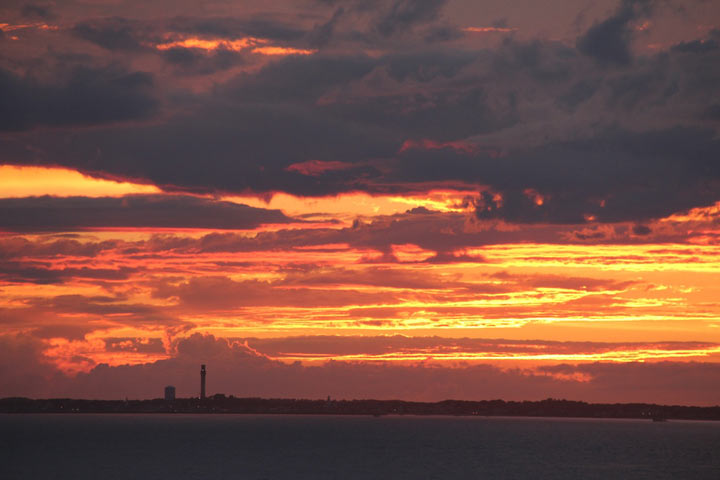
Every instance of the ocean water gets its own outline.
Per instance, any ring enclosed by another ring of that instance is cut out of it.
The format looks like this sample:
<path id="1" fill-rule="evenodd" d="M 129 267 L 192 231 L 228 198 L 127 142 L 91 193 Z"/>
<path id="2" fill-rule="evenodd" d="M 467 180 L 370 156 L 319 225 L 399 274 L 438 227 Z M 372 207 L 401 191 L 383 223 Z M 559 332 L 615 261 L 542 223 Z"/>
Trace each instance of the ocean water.
<path id="1" fill-rule="evenodd" d="M 256 415 L 162 415 L 47 414 L 41 415 L 0 415 L 0 479 L 124 479 L 294 479 L 676 479 L 720 479 L 720 422 L 605 420 L 526 418 L 440 417 L 383 417 Z"/>

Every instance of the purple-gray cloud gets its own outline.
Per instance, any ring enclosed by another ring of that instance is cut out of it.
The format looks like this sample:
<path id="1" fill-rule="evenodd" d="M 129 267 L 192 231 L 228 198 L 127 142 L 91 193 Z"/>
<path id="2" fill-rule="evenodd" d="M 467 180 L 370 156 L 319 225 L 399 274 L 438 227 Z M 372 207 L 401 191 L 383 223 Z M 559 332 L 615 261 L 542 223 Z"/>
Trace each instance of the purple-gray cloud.
<path id="1" fill-rule="evenodd" d="M 488 365 L 449 368 L 426 365 L 408 366 L 331 362 L 321 366 L 290 365 L 271 360 L 238 343 L 230 344 L 225 340 L 196 334 L 177 343 L 177 353 L 173 358 L 143 365 L 110 367 L 102 364 L 73 378 L 65 377 L 43 361 L 39 353 L 39 342 L 26 337 L 1 337 L 0 369 L 5 380 L 0 388 L 0 396 L 21 395 L 36 397 L 137 398 L 159 398 L 165 385 L 175 385 L 180 396 L 198 396 L 198 369 L 200 362 L 208 365 L 208 392 L 245 396 L 323 398 L 329 394 L 334 398 L 373 398 L 436 401 L 450 398 L 476 400 L 501 398 L 507 400 L 537 400 L 550 397 L 599 402 L 645 402 L 675 404 L 720 405 L 720 365 L 708 363 L 646 363 L 563 365 L 532 370 L 518 369 L 504 370 Z M 576 373 L 585 375 L 584 382 L 571 378 Z M 21 369 L 14 368 L 18 361 L 23 363 Z"/>
<path id="2" fill-rule="evenodd" d="M 720 79 L 716 31 L 650 55 L 632 51 L 633 23 L 653 16 L 653 2 L 624 0 L 610 16 L 588 28 L 574 47 L 540 39 L 531 42 L 509 38 L 493 48 L 474 48 L 465 41 L 429 44 L 405 41 L 442 20 L 442 1 L 378 2 L 372 11 L 355 2 L 329 8 L 327 15 L 311 21 L 287 16 L 210 17 L 180 16 L 150 21 L 121 18 L 90 18 L 56 34 L 117 52 L 127 66 L 111 66 L 89 54 L 64 63 L 68 74 L 52 77 L 63 43 L 50 54 L 38 54 L 45 80 L 37 80 L 28 58 L 19 63 L 21 73 L 4 72 L 5 86 L 0 99 L 8 108 L 4 129 L 23 132 L 0 139 L 0 154 L 12 163 L 60 164 L 91 173 L 135 177 L 177 190 L 269 193 L 279 191 L 311 196 L 358 190 L 400 193 L 436 185 L 489 186 L 505 199 L 496 209 L 477 204 L 477 216 L 523 223 L 584 223 L 589 216 L 601 222 L 632 221 L 641 222 L 719 200 L 717 157 L 720 151 L 713 105 L 717 105 Z M 323 22 L 334 20 L 318 54 L 247 60 L 245 54 L 221 49 L 211 52 L 182 47 L 161 51 L 153 49 L 165 28 L 179 34 L 226 38 L 257 35 L 282 45 L 307 48 Z M 219 79 L 211 92 L 191 92 L 175 80 L 241 65 L 248 61 L 254 66 L 239 74 Z M 377 37 L 379 54 L 367 55 L 365 47 L 342 40 L 351 34 L 340 20 L 347 16 L 367 19 L 361 38 Z M 161 70 L 143 73 L 129 65 L 158 54 L 183 72 L 178 78 Z M 349 167 L 310 176 L 288 166 L 316 160 L 345 163 Z M 530 188 L 547 199 L 537 206 L 525 193 Z M 440 148 L 421 147 L 423 139 L 439 142 Z"/>
<path id="3" fill-rule="evenodd" d="M 79 229 L 105 227 L 120 227 L 135 228 L 144 227 L 169 228 L 248 229 L 271 223 L 289 223 L 291 219 L 278 210 L 262 209 L 234 203 L 181 195 L 130 195 L 122 197 L 102 197 L 98 198 L 76 197 L 59 198 L 50 196 L 0 199 L 0 229 L 20 231 L 65 231 Z"/>

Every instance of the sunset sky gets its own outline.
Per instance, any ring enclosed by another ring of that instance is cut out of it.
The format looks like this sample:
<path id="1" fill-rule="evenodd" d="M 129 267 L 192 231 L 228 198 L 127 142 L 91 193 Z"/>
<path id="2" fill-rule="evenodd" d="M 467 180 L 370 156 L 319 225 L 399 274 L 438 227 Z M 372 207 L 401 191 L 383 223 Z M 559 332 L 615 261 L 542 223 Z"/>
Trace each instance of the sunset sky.
<path id="1" fill-rule="evenodd" d="M 0 6 L 0 397 L 155 398 L 171 383 L 182 397 L 199 394 L 199 364 L 208 364 L 208 392 L 263 397 L 537 400 L 550 397 L 597 402 L 638 402 L 720 405 L 720 2 L 705 0 L 268 0 L 261 2 L 202 1 L 74 0 L 34 3 L 6 0 Z"/>

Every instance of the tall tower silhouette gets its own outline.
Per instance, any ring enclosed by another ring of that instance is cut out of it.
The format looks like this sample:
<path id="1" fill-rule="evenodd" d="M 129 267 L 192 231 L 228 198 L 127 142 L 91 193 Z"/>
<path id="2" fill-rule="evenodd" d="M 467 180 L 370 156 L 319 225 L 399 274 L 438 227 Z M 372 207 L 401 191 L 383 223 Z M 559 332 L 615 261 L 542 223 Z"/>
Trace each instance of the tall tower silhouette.
<path id="1" fill-rule="evenodd" d="M 202 363 L 200 373 L 201 381 L 201 385 L 200 396 L 201 400 L 205 400 L 206 396 L 206 365 Z"/>

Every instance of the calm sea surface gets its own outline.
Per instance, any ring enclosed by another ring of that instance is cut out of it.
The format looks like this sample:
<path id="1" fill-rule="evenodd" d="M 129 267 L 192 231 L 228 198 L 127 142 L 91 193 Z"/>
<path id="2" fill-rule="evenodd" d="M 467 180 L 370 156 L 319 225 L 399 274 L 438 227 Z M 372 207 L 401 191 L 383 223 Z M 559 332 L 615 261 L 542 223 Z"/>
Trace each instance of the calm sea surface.
<path id="1" fill-rule="evenodd" d="M 343 479 L 720 479 L 720 423 L 672 421 L 663 423 L 635 420 L 601 420 L 455 417 L 398 417 L 191 415 L 0 415 L 0 479 L 23 479 Z"/>

